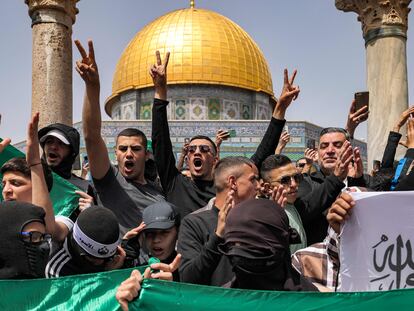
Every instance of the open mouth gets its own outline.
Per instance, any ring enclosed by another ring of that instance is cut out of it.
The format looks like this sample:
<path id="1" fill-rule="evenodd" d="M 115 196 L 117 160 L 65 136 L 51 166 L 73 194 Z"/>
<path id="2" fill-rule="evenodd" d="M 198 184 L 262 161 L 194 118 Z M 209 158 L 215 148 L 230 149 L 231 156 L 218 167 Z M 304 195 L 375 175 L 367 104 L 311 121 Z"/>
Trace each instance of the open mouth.
<path id="1" fill-rule="evenodd" d="M 132 170 L 134 166 L 134 162 L 132 161 L 127 160 L 124 165 L 126 170 L 128 171 L 132 171 Z"/>
<path id="2" fill-rule="evenodd" d="M 58 158 L 58 155 L 52 152 L 50 152 L 48 153 L 48 157 L 50 160 L 54 160 Z"/>
<path id="3" fill-rule="evenodd" d="M 152 250 L 152 255 L 157 256 L 163 253 L 163 249 L 158 247 L 154 247 Z"/>
<path id="4" fill-rule="evenodd" d="M 195 158 L 193 162 L 195 168 L 201 168 L 201 167 L 203 163 L 202 159 L 198 158 Z"/>

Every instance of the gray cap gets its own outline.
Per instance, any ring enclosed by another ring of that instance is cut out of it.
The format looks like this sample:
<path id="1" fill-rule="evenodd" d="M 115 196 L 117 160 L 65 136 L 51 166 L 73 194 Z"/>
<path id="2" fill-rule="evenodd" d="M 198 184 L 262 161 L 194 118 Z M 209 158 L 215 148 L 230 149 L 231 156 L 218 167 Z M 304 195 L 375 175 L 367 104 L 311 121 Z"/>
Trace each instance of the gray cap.
<path id="1" fill-rule="evenodd" d="M 172 204 L 167 202 L 157 202 L 145 208 L 143 212 L 143 221 L 146 225 L 144 231 L 151 230 L 157 230 L 155 229 L 164 230 L 169 229 L 175 226 L 179 226 L 180 222 L 180 216 L 178 212 L 176 207 Z"/>

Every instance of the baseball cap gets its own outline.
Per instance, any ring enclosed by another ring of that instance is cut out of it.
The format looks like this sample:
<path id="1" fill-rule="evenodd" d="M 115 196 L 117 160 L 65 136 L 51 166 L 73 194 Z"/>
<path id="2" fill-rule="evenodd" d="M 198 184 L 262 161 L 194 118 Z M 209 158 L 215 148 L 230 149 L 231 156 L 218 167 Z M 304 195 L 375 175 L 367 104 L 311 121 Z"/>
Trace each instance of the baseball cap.
<path id="1" fill-rule="evenodd" d="M 179 225 L 180 221 L 180 216 L 178 212 L 176 207 L 172 204 L 167 202 L 157 202 L 145 208 L 143 212 L 143 221 L 146 225 L 144 231 L 160 229 L 158 230 L 164 230 L 172 228 L 174 226 Z"/>
<path id="2" fill-rule="evenodd" d="M 71 145 L 70 144 L 68 140 L 62 131 L 56 129 L 52 129 L 54 130 L 51 130 L 45 135 L 40 139 L 40 143 L 44 143 L 49 136 L 52 136 L 57 138 L 65 144 L 67 145 Z"/>

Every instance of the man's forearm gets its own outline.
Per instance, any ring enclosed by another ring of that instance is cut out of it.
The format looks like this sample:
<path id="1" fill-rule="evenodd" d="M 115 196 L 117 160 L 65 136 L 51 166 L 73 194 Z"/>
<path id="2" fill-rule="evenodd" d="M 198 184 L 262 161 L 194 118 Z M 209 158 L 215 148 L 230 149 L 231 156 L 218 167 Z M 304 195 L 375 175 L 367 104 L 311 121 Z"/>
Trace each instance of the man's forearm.
<path id="1" fill-rule="evenodd" d="M 83 116 L 83 126 L 84 136 L 85 140 L 94 139 L 101 136 L 101 117 L 99 97 L 100 91 L 100 86 L 94 86 L 86 85 L 85 96 L 84 94 Z"/>
<path id="2" fill-rule="evenodd" d="M 155 90 L 154 98 L 156 99 L 167 100 L 167 88 L 165 87 L 156 87 Z"/>
<path id="3" fill-rule="evenodd" d="M 51 234 L 55 238 L 57 233 L 56 229 L 55 217 L 52 202 L 48 190 L 44 176 L 42 164 L 40 162 L 39 164 L 30 166 L 31 173 L 32 189 L 32 203 L 43 208 L 45 212 L 45 218 L 46 228 L 47 232 Z"/>

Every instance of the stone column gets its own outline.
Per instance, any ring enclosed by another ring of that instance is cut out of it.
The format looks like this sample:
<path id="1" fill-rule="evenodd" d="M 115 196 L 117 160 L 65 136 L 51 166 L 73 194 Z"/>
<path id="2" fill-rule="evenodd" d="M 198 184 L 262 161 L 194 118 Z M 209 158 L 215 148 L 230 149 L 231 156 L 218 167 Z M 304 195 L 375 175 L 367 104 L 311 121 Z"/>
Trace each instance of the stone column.
<path id="1" fill-rule="evenodd" d="M 72 26 L 75 21 L 75 17 L 78 12 L 76 5 L 77 0 L 24 0 L 29 8 L 29 15 L 32 20 L 32 112 L 40 112 L 40 128 L 52 123 L 60 122 L 72 126 Z"/>
<path id="2" fill-rule="evenodd" d="M 387 140 L 388 134 L 401 114 L 408 106 L 407 60 L 406 53 L 406 46 L 408 22 L 409 4 L 412 0 L 336 0 L 335 4 L 337 9 L 347 12 L 351 11 L 358 13 L 358 19 L 361 23 L 366 50 L 367 86 L 370 93 L 370 113 L 368 121 L 368 164 L 371 169 L 373 160 L 381 160 Z M 396 159 L 404 156 L 404 150 L 398 149 Z"/>

